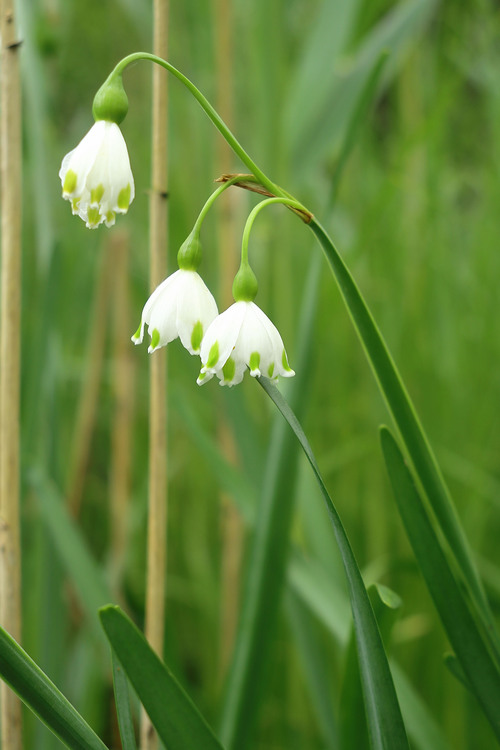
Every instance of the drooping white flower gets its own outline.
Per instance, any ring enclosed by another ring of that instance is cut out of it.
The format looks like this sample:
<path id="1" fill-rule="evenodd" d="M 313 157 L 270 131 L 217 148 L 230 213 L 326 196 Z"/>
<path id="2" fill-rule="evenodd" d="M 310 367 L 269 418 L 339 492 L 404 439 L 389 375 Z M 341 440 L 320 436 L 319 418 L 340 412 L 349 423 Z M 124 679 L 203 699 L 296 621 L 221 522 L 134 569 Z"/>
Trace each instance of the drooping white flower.
<path id="1" fill-rule="evenodd" d="M 199 354 L 203 335 L 218 313 L 217 305 L 211 293 L 197 272 L 193 270 L 180 269 L 164 280 L 150 296 L 143 309 L 140 326 L 131 339 L 136 345 L 143 341 L 144 328 L 146 324 L 152 341 L 148 349 L 150 353 L 179 337 L 184 347 L 192 354 Z"/>
<path id="2" fill-rule="evenodd" d="M 209 327 L 202 341 L 201 352 L 202 367 L 197 382 L 203 384 L 216 374 L 221 381 L 220 385 L 235 385 L 241 382 L 246 368 L 250 368 L 250 374 L 255 377 L 261 375 L 274 380 L 279 376 L 290 377 L 296 374 L 289 366 L 284 346 L 280 334 L 274 325 L 261 309 L 252 301 L 241 300 L 236 302 L 213 321 Z"/>
<path id="3" fill-rule="evenodd" d="M 106 120 L 98 120 L 76 147 L 64 157 L 59 173 L 62 185 L 62 197 L 71 201 L 72 213 L 80 216 L 89 228 L 95 228 L 103 222 L 109 227 L 115 223 L 116 213 L 126 213 L 135 195 L 134 182 L 126 144 L 120 129 L 116 123 Z"/>

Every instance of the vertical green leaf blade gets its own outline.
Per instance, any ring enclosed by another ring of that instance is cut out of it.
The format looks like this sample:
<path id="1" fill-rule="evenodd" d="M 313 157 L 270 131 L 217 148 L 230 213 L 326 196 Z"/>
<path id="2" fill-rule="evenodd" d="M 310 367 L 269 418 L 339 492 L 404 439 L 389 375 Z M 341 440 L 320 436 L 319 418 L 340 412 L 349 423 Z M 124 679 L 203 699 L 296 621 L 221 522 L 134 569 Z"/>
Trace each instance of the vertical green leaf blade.
<path id="1" fill-rule="evenodd" d="M 300 424 L 282 395 L 272 383 L 264 378 L 259 378 L 259 383 L 273 401 L 293 431 L 303 450 L 312 468 L 327 507 L 343 562 L 350 593 L 363 691 L 371 741 L 374 750 L 402 750 L 409 747 L 398 701 L 384 648 L 368 595 L 358 566 L 342 523 L 321 476 L 313 453 Z"/>
<path id="2" fill-rule="evenodd" d="M 387 428 L 381 428 L 381 441 L 384 457 L 398 507 L 419 565 L 446 631 L 451 644 L 462 667 L 466 678 L 483 709 L 498 739 L 500 740 L 500 674 L 480 633 L 476 622 L 439 542 L 397 443 Z"/>
<path id="3" fill-rule="evenodd" d="M 482 617 L 494 643 L 499 643 L 490 609 L 474 563 L 467 539 L 457 515 L 438 465 L 399 373 L 380 332 L 353 278 L 324 228 L 314 218 L 309 225 L 321 244 L 329 262 L 354 325 L 385 400 L 399 430 L 419 478 L 435 513 L 440 525 L 474 598 L 475 604 Z"/>
<path id="4" fill-rule="evenodd" d="M 221 745 L 202 716 L 180 684 L 151 648 L 142 634 L 127 616 L 116 606 L 110 605 L 99 610 L 101 622 L 107 637 L 145 709 L 162 742 L 171 750 L 222 750 Z"/>
<path id="5" fill-rule="evenodd" d="M 112 652 L 113 678 L 114 691 L 116 707 L 120 736 L 122 744 L 122 750 L 137 750 L 132 715 L 130 707 L 130 702 L 127 679 L 122 667 L 113 650 Z"/>
<path id="6" fill-rule="evenodd" d="M 83 718 L 29 656 L 4 629 L 0 627 L 0 676 L 22 700 L 61 741 L 72 750 L 107 750 L 105 745 Z"/>

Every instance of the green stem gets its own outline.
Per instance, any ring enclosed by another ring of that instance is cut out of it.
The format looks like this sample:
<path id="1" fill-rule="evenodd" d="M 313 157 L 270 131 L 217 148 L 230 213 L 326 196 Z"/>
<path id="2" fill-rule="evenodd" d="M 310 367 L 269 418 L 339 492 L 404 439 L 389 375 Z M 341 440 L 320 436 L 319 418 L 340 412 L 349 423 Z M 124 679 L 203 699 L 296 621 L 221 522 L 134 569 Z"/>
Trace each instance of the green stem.
<path id="1" fill-rule="evenodd" d="M 233 150 L 259 181 L 269 192 L 286 197 L 285 191 L 271 181 L 251 158 L 207 99 L 192 82 L 170 63 L 155 55 L 145 52 L 137 52 L 123 58 L 116 66 L 109 77 L 110 79 L 116 75 L 121 75 L 128 65 L 139 60 L 147 60 L 159 65 L 174 75 L 186 87 L 199 103 L 208 116 Z"/>
<path id="2" fill-rule="evenodd" d="M 221 184 L 209 197 L 201 210 L 193 228 L 192 234 L 199 234 L 203 222 L 208 212 L 219 196 L 229 187 L 241 180 L 241 176 L 234 176 L 234 177 Z"/>
<path id="3" fill-rule="evenodd" d="M 254 222 L 259 212 L 269 205 L 280 203 L 302 211 L 303 207 L 294 198 L 284 197 L 272 197 L 264 200 L 255 206 L 249 215 L 246 222 L 243 233 L 242 241 L 241 260 L 242 264 L 248 264 L 248 250 L 249 236 Z"/>

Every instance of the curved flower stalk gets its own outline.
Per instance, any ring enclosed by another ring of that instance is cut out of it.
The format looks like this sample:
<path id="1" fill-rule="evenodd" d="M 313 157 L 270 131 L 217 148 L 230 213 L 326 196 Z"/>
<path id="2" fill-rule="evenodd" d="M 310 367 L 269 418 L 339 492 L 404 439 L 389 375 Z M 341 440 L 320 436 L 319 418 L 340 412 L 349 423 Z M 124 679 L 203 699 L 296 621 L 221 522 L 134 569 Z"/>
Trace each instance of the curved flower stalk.
<path id="1" fill-rule="evenodd" d="M 291 377 L 295 374 L 289 365 L 282 339 L 277 329 L 264 312 L 253 301 L 241 300 L 236 302 L 212 322 L 203 339 L 201 347 L 202 367 L 197 382 L 201 385 L 211 379 L 214 374 L 220 378 L 220 385 L 232 386 L 241 382 L 246 368 L 250 368 L 250 375 L 254 377 L 263 376 L 276 381 L 278 376 Z"/>
<path id="2" fill-rule="evenodd" d="M 76 147 L 64 157 L 59 173 L 63 191 L 63 197 L 71 202 L 72 212 L 84 220 L 88 228 L 96 228 L 103 222 L 109 227 L 115 224 L 116 213 L 126 213 L 135 195 L 134 182 L 126 144 L 118 124 L 105 120 L 98 120 Z"/>
<path id="3" fill-rule="evenodd" d="M 149 354 L 179 337 L 184 347 L 192 354 L 199 354 L 203 335 L 219 312 L 214 298 L 197 272 L 193 270 L 179 269 L 164 280 L 150 296 L 143 309 L 140 326 L 132 338 L 133 344 L 141 344 L 146 324 L 151 338 L 151 343 L 148 349 Z"/>

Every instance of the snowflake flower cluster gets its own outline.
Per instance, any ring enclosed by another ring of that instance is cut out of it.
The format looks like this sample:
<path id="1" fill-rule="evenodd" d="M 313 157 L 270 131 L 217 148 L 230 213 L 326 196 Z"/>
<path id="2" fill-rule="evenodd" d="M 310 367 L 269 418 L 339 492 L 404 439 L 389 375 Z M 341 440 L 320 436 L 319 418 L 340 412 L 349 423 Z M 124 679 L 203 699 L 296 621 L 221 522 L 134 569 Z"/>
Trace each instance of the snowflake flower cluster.
<path id="1" fill-rule="evenodd" d="M 247 367 L 253 377 L 261 376 L 275 380 L 278 376 L 291 377 L 295 372 L 290 368 L 280 334 L 268 317 L 253 301 L 255 294 L 235 296 L 236 302 L 219 316 L 215 300 L 196 270 L 199 260 L 199 249 L 189 237 L 185 244 L 187 248 L 179 258 L 180 268 L 157 287 L 144 306 L 139 327 L 131 339 L 136 345 L 142 342 L 146 325 L 151 339 L 148 351 L 153 352 L 178 337 L 188 351 L 201 357 L 201 369 L 197 382 L 202 385 L 216 375 L 222 385 L 234 385 L 240 383 Z M 99 118 L 77 147 L 64 157 L 59 174 L 61 180 L 63 197 L 71 202 L 72 211 L 83 219 L 89 228 L 95 228 L 104 222 L 108 227 L 114 224 L 117 213 L 126 213 L 134 197 L 134 184 L 127 148 L 118 123 Z M 190 255 L 190 242 L 194 249 Z"/>
<path id="2" fill-rule="evenodd" d="M 140 326 L 131 340 L 136 344 L 141 344 L 146 324 L 151 341 L 148 351 L 152 352 L 178 337 L 185 348 L 192 354 L 200 354 L 202 365 L 197 384 L 208 382 L 215 374 L 220 380 L 220 384 L 232 386 L 241 382 L 247 366 L 252 376 L 263 376 L 275 380 L 278 376 L 291 377 L 295 373 L 289 366 L 284 346 L 279 332 L 262 310 L 252 301 L 239 300 L 220 315 L 214 298 L 196 271 L 179 269 L 160 284 L 147 301 L 142 313 Z"/>

